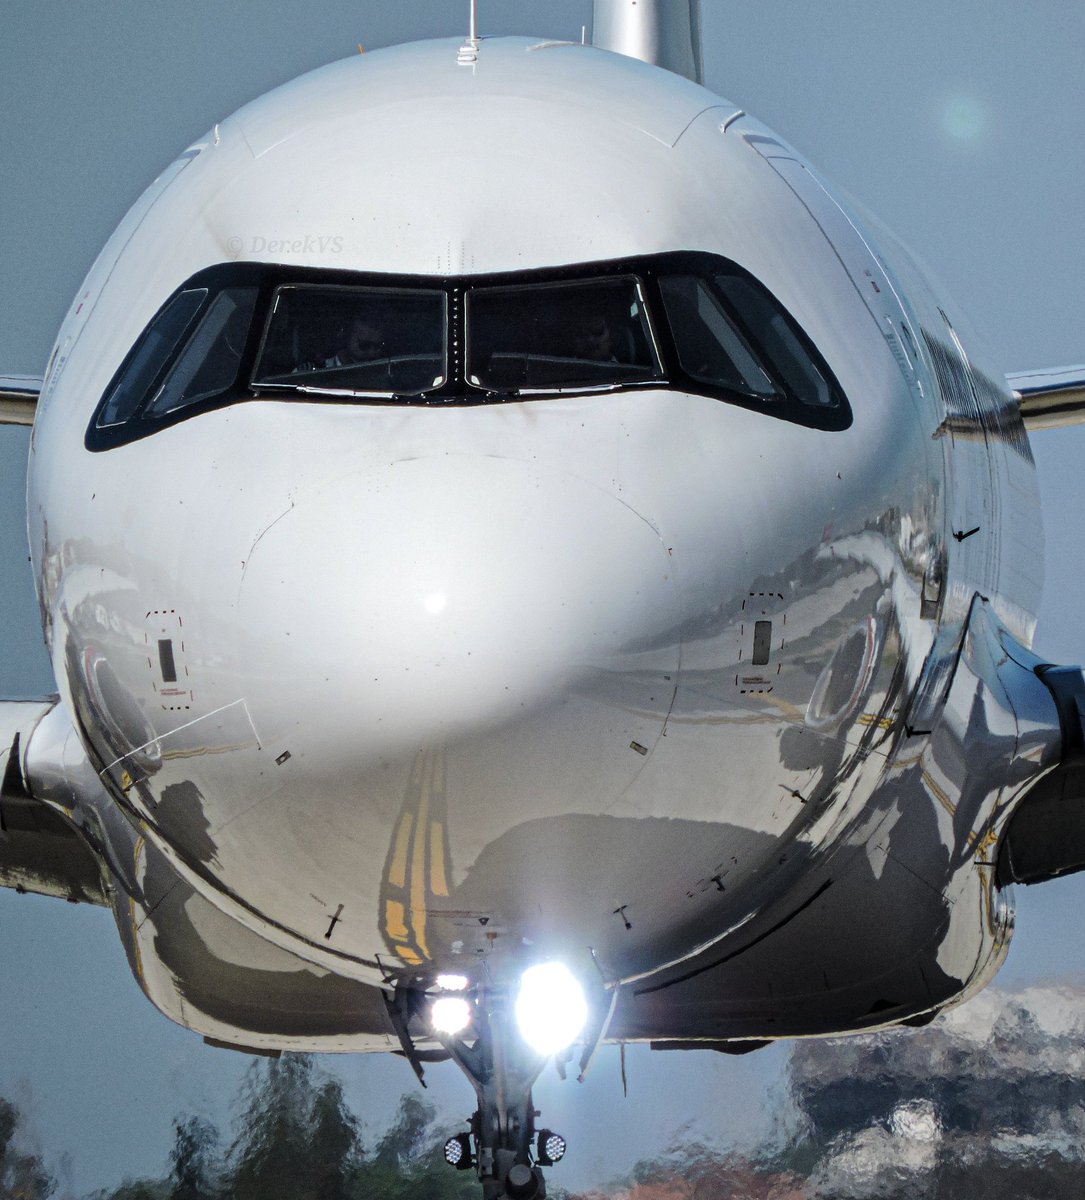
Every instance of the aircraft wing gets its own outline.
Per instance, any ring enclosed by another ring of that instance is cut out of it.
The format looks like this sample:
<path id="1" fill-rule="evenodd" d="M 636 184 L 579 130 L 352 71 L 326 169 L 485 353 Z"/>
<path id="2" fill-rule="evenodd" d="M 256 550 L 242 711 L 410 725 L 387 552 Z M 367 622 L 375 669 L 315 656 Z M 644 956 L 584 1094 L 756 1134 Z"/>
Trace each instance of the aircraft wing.
<path id="1" fill-rule="evenodd" d="M 1085 365 L 1070 367 L 1041 369 L 1007 375 L 1007 382 L 1018 398 L 1022 417 L 1029 432 L 1085 422 Z"/>
<path id="2" fill-rule="evenodd" d="M 57 702 L 54 697 L 40 700 L 0 699 L 0 887 L 59 897 L 74 902 L 109 903 L 97 856 L 65 812 L 64 802 L 53 804 L 34 798 L 26 784 L 24 758 L 32 733 Z M 42 379 L 21 375 L 0 375 L 0 425 L 32 425 Z"/>
<path id="3" fill-rule="evenodd" d="M 74 825 L 56 808 L 32 797 L 25 785 L 22 752 L 38 722 L 55 706 L 55 699 L 36 701 L 0 701 L 0 886 L 76 901 L 107 905 L 108 901 L 97 858 Z"/>
<path id="4" fill-rule="evenodd" d="M 32 425 L 38 397 L 42 386 L 42 378 L 26 375 L 0 375 L 0 424 Z"/>

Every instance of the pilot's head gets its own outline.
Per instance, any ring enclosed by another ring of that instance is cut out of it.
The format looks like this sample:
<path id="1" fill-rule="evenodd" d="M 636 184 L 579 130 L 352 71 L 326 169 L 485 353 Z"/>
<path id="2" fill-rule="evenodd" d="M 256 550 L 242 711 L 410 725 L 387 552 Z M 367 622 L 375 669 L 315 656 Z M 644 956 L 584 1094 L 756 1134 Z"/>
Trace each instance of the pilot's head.
<path id="1" fill-rule="evenodd" d="M 597 361 L 609 361 L 613 356 L 611 325 L 606 316 L 600 313 L 584 314 L 572 333 L 573 350 L 576 357 Z"/>
<path id="2" fill-rule="evenodd" d="M 345 363 L 358 363 L 370 361 L 383 356 L 384 334 L 378 322 L 368 313 L 357 313 L 349 320 L 344 328 L 339 354 L 341 361 Z"/>

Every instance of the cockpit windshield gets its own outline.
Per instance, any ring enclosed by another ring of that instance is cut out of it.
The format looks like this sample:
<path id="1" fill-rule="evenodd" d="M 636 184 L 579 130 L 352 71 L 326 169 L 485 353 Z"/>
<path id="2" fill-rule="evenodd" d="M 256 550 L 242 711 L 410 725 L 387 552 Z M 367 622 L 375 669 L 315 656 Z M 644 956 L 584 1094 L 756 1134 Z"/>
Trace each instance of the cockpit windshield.
<path id="1" fill-rule="evenodd" d="M 220 263 L 196 273 L 166 299 L 119 366 L 95 410 L 85 442 L 94 451 L 130 442 L 210 410 L 250 400 L 382 405 L 471 406 L 554 399 L 570 394 L 665 390 L 710 398 L 822 430 L 846 429 L 852 421 L 850 406 L 827 362 L 794 318 L 762 284 L 736 263 L 702 251 L 675 251 L 606 262 L 477 275 L 380 275 L 252 263 Z"/>
<path id="2" fill-rule="evenodd" d="M 276 289 L 264 339 L 251 380 L 255 388 L 281 388 L 318 394 L 371 396 L 416 395 L 440 387 L 446 380 L 446 296 L 443 290 L 286 286 Z"/>
<path id="3" fill-rule="evenodd" d="M 631 276 L 572 282 L 472 288 L 466 298 L 467 362 L 466 373 L 469 384 L 496 392 L 552 391 L 570 388 L 621 386 L 662 378 L 662 372 L 649 325 L 640 280 Z"/>

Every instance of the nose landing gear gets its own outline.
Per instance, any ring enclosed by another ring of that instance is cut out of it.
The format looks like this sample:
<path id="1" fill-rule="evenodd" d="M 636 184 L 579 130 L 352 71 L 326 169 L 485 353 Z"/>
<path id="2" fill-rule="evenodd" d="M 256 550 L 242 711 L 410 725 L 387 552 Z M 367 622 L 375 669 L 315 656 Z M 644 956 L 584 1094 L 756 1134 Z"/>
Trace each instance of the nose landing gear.
<path id="1" fill-rule="evenodd" d="M 531 1089 L 547 1059 L 530 1048 L 519 1035 L 512 1022 L 508 993 L 495 989 L 480 993 L 472 1029 L 458 1034 L 436 1034 L 442 1045 L 472 1082 L 479 1106 L 470 1123 L 470 1133 L 457 1135 L 446 1143 L 445 1158 L 460 1169 L 475 1165 L 481 1183 L 483 1200 L 543 1200 L 547 1193 L 541 1167 L 558 1160 L 550 1155 L 559 1142 L 564 1154 L 564 1140 L 545 1129 L 546 1139 L 536 1139 L 535 1118 Z"/>
<path id="2" fill-rule="evenodd" d="M 548 1058 L 555 1054 L 562 1079 L 575 1041 L 585 1042 L 577 1077 L 582 1080 L 608 1028 L 617 1000 L 617 989 L 601 989 L 591 1005 L 580 982 L 561 961 L 536 962 L 520 975 L 514 1005 L 508 984 L 490 981 L 471 989 L 468 976 L 443 974 L 400 979 L 388 1000 L 388 1014 L 404 1053 L 423 1083 L 423 1062 L 452 1058 L 472 1083 L 478 1105 L 467 1130 L 449 1138 L 444 1147 L 446 1162 L 459 1169 L 475 1168 L 482 1187 L 482 1200 L 545 1200 L 546 1188 L 542 1170 L 565 1156 L 566 1139 L 549 1129 L 536 1130 L 532 1088 Z M 441 1050 L 418 1048 L 415 1037 L 436 1040 Z"/>

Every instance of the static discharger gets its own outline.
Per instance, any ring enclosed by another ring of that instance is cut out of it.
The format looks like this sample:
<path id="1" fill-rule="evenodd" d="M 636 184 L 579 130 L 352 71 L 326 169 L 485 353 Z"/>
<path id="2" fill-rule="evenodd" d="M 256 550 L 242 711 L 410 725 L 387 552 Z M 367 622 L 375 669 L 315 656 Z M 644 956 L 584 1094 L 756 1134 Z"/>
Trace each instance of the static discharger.
<path id="1" fill-rule="evenodd" d="M 340 921 L 344 906 L 343 904 L 339 904 L 334 915 L 331 916 L 329 925 L 324 938 L 330 940 L 332 936 L 336 926 Z"/>

